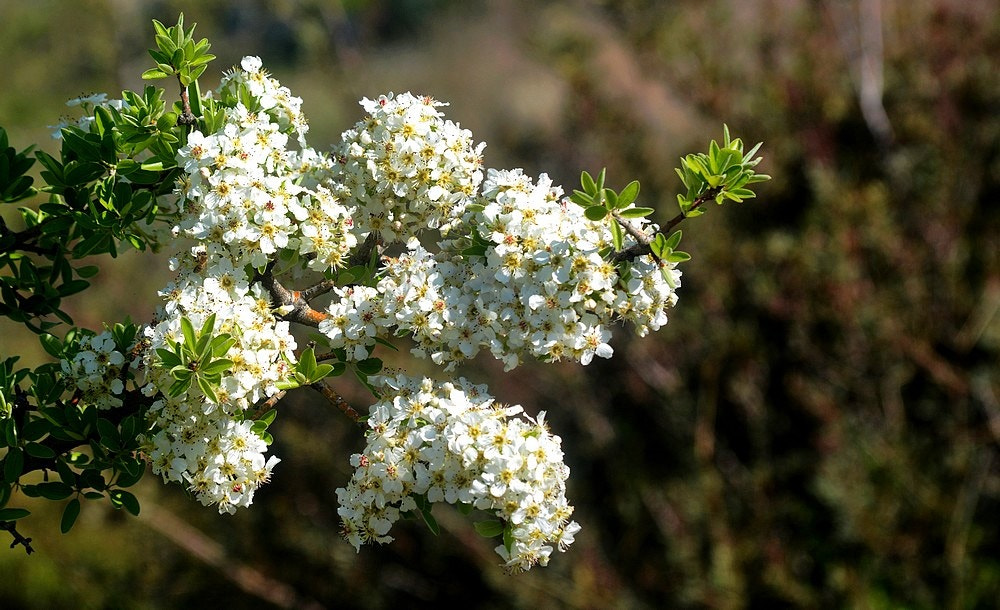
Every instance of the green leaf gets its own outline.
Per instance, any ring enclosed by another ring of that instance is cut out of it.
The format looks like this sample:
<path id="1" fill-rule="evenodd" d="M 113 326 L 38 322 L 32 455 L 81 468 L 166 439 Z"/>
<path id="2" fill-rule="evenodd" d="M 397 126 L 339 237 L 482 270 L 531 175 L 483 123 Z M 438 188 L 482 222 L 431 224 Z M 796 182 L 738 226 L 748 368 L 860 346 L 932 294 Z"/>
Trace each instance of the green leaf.
<path id="1" fill-rule="evenodd" d="M 184 339 L 184 343 L 189 349 L 193 350 L 196 345 L 196 339 L 193 326 L 190 320 L 185 316 L 181 318 L 181 328 Z"/>
<path id="2" fill-rule="evenodd" d="M 605 203 L 605 207 L 610 210 L 620 207 L 618 199 L 618 194 L 610 188 L 604 188 L 603 192 Z"/>
<path id="3" fill-rule="evenodd" d="M 500 536 L 504 531 L 504 525 L 502 521 L 496 520 L 477 521 L 473 523 L 474 528 L 479 535 L 486 538 L 494 538 Z"/>
<path id="4" fill-rule="evenodd" d="M 429 505 L 421 509 L 420 513 L 424 521 L 434 536 L 440 535 L 440 527 L 438 523 L 431 513 L 431 506 Z"/>
<path id="5" fill-rule="evenodd" d="M 205 321 L 199 333 L 202 335 L 210 334 L 213 330 L 215 325 L 216 319 L 216 314 L 212 313 Z"/>
<path id="6" fill-rule="evenodd" d="M 73 489 L 66 483 L 55 481 L 43 482 L 33 486 L 24 486 L 25 491 L 31 487 L 42 497 L 51 500 L 62 500 L 68 497 L 73 493 Z"/>
<path id="7" fill-rule="evenodd" d="M 682 236 L 682 230 L 678 230 L 673 233 L 665 241 L 666 247 L 672 250 L 678 246 L 681 240 Z"/>
<path id="8" fill-rule="evenodd" d="M 640 188 L 640 183 L 633 179 L 618 195 L 618 208 L 625 208 L 634 202 L 637 198 Z"/>
<path id="9" fill-rule="evenodd" d="M 271 424 L 275 420 L 277 413 L 276 409 L 273 408 L 268 411 L 259 417 L 256 421 L 264 424 L 265 428 Z"/>
<path id="10" fill-rule="evenodd" d="M 219 375 L 229 369 L 233 366 L 233 361 L 226 359 L 217 359 L 211 361 L 209 364 L 202 367 L 199 372 L 208 376 Z"/>
<path id="11" fill-rule="evenodd" d="M 357 370 L 366 375 L 373 375 L 381 371 L 383 364 L 382 360 L 378 358 L 369 358 L 359 361 L 355 365 Z"/>
<path id="12" fill-rule="evenodd" d="M 583 207 L 587 207 L 594 204 L 593 198 L 582 191 L 578 190 L 574 190 L 570 198 L 572 202 Z"/>
<path id="13" fill-rule="evenodd" d="M 654 208 L 638 207 L 634 207 L 621 210 L 618 214 L 623 218 L 629 219 L 632 218 L 638 218 L 648 216 L 654 212 Z"/>
<path id="14" fill-rule="evenodd" d="M 199 387 L 207 399 L 214 404 L 218 404 L 218 397 L 212 384 L 202 376 L 197 376 L 196 378 Z"/>
<path id="15" fill-rule="evenodd" d="M 25 444 L 24 451 L 30 456 L 41 459 L 50 459 L 56 457 L 56 452 L 50 447 L 34 442 Z"/>
<path id="16" fill-rule="evenodd" d="M 159 366 L 172 369 L 183 365 L 179 356 L 172 351 L 162 348 L 156 348 L 156 354 L 160 361 Z"/>
<path id="17" fill-rule="evenodd" d="M 30 511 L 26 509 L 16 508 L 4 508 L 0 510 L 0 522 L 5 521 L 14 521 L 30 515 Z"/>
<path id="18" fill-rule="evenodd" d="M 80 267 L 75 270 L 76 274 L 83 278 L 89 278 L 95 276 L 99 271 L 99 266 L 91 265 L 87 266 Z"/>
<path id="19" fill-rule="evenodd" d="M 620 225 L 616 222 L 612 222 L 610 226 L 612 234 L 613 242 L 616 251 L 621 251 L 623 247 L 624 241 L 624 237 Z"/>
<path id="20" fill-rule="evenodd" d="M 17 447 L 10 448 L 4 460 L 4 480 L 9 483 L 15 483 L 23 471 L 24 461 L 23 450 Z"/>
<path id="21" fill-rule="evenodd" d="M 100 436 L 102 444 L 112 450 L 117 450 L 121 448 L 121 438 L 117 426 L 107 419 L 100 417 L 97 421 L 97 430 Z"/>
<path id="22" fill-rule="evenodd" d="M 581 185 L 585 193 L 586 194 L 592 196 L 597 194 L 598 190 L 595 182 L 592 176 L 586 171 L 581 171 Z"/>
<path id="23" fill-rule="evenodd" d="M 505 547 L 509 552 L 513 543 L 513 528 L 511 524 L 507 523 L 503 530 L 503 543 Z"/>
<path id="24" fill-rule="evenodd" d="M 64 283 L 59 286 L 58 291 L 60 297 L 66 297 L 81 292 L 89 287 L 90 283 L 81 279 L 77 279 Z"/>
<path id="25" fill-rule="evenodd" d="M 310 347 L 302 352 L 299 359 L 298 370 L 308 377 L 313 377 L 317 364 L 314 349 Z"/>
<path id="26" fill-rule="evenodd" d="M 681 251 L 673 251 L 665 258 L 669 262 L 673 262 L 675 263 L 684 262 L 691 259 L 691 257 L 688 253 Z"/>
<path id="27" fill-rule="evenodd" d="M 112 505 L 116 508 L 124 507 L 129 513 L 135 516 L 138 516 L 140 512 L 140 506 L 138 501 L 134 494 L 124 490 L 115 490 L 110 493 L 110 498 Z"/>
<path id="28" fill-rule="evenodd" d="M 65 534 L 72 528 L 80 513 L 81 505 L 79 498 L 73 498 L 66 506 L 63 513 L 61 521 L 61 532 Z"/>
<path id="29" fill-rule="evenodd" d="M 51 334 L 44 333 L 37 336 L 40 342 L 47 353 L 56 358 L 60 358 L 62 355 L 62 344 L 60 340 Z"/>
<path id="30" fill-rule="evenodd" d="M 584 210 L 585 217 L 592 221 L 601 221 L 608 215 L 609 211 L 607 208 L 602 205 L 592 205 Z"/>
<path id="31" fill-rule="evenodd" d="M 137 483 L 143 476 L 145 472 L 144 463 L 136 461 L 134 462 L 126 462 L 122 472 L 115 481 L 115 484 L 120 487 L 129 487 Z"/>
<path id="32" fill-rule="evenodd" d="M 237 339 L 226 333 L 215 337 L 212 342 L 212 356 L 219 357 L 227 355 L 232 346 L 236 344 Z"/>

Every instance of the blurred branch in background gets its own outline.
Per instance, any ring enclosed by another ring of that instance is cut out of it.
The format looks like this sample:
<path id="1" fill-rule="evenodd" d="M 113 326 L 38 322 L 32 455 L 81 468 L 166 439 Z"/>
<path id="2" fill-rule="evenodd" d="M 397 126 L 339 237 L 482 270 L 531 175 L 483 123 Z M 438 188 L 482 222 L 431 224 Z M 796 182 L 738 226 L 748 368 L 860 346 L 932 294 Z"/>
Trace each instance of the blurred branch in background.
<path id="1" fill-rule="evenodd" d="M 247 594 L 280 608 L 292 608 L 313 609 L 325 607 L 312 599 L 299 595 L 293 587 L 242 561 L 227 554 L 224 547 L 171 511 L 160 506 L 146 499 L 143 504 L 145 518 L 141 522 L 160 534 L 194 558 L 212 568 Z"/>
<path id="2" fill-rule="evenodd" d="M 893 141 L 893 130 L 883 103 L 884 79 L 884 53 L 882 5 L 883 0 L 859 0 L 855 1 L 826 0 L 824 4 L 837 32 L 839 41 L 851 67 L 850 73 L 855 86 L 862 115 L 876 141 L 883 150 L 888 150 Z"/>

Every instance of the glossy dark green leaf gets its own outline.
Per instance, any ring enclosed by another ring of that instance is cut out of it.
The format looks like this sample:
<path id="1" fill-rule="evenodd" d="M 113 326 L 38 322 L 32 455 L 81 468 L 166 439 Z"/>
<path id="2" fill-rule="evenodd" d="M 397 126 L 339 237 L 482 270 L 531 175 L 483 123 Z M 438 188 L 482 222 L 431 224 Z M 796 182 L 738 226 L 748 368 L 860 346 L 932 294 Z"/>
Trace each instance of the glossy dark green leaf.
<path id="1" fill-rule="evenodd" d="M 56 452 L 51 448 L 36 442 L 29 442 L 24 447 L 24 451 L 30 456 L 41 459 L 50 459 L 56 457 Z"/>
<path id="2" fill-rule="evenodd" d="M 61 530 L 64 534 L 70 531 L 78 517 L 81 509 L 81 504 L 78 498 L 73 498 L 66 506 L 63 513 L 61 521 Z"/>
<path id="3" fill-rule="evenodd" d="M 138 516 L 140 512 L 140 506 L 136 497 L 130 492 L 122 490 L 115 490 L 110 493 L 112 503 L 116 508 L 120 507 L 124 507 L 126 511 L 135 516 Z"/>
<path id="4" fill-rule="evenodd" d="M 9 449 L 4 459 L 4 479 L 6 482 L 13 483 L 18 480 L 23 471 L 24 463 L 24 459 L 23 450 L 17 447 Z"/>
<path id="5" fill-rule="evenodd" d="M 378 358 L 367 358 L 356 363 L 357 370 L 366 375 L 373 375 L 381 371 L 383 364 L 382 360 Z"/>
<path id="6" fill-rule="evenodd" d="M 48 482 L 43 482 L 33 486 L 40 496 L 50 500 L 61 500 L 70 496 L 73 492 L 72 488 L 65 483 L 57 481 L 50 481 Z M 25 490 L 30 486 L 25 486 Z"/>
<path id="7" fill-rule="evenodd" d="M 4 508 L 0 510 L 0 521 L 13 521 L 24 518 L 31 514 L 27 509 L 15 508 Z"/>

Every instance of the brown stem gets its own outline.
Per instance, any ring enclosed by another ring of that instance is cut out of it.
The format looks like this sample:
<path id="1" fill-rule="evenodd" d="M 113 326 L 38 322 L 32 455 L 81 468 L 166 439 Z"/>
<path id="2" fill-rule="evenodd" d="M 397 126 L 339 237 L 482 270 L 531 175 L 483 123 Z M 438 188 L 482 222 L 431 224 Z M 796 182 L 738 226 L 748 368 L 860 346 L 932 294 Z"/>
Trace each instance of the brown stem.
<path id="1" fill-rule="evenodd" d="M 332 290 L 337 286 L 336 280 L 328 280 L 322 281 L 299 292 L 298 293 L 299 297 L 308 302 L 315 298 Z"/>
<path id="2" fill-rule="evenodd" d="M 641 256 L 653 254 L 649 245 L 652 240 L 625 220 L 620 217 L 617 213 L 613 213 L 615 219 L 623 229 L 636 239 L 638 243 L 630 247 L 614 253 L 611 258 L 611 262 L 631 261 Z M 681 212 L 661 227 L 661 233 L 667 233 L 687 218 L 689 213 L 697 209 L 706 202 L 715 198 L 721 190 L 721 187 L 714 187 L 707 190 L 693 202 L 687 213 Z"/>
<path id="3" fill-rule="evenodd" d="M 178 117 L 177 122 L 178 125 L 194 125 L 197 121 L 197 117 L 194 116 L 191 110 L 187 88 L 181 83 L 180 90 L 180 96 L 182 104 L 182 114 Z"/>
<path id="4" fill-rule="evenodd" d="M 267 399 L 259 402 L 250 409 L 246 417 L 251 420 L 255 420 L 263 414 L 274 408 L 277 403 L 286 395 L 287 391 L 285 390 L 280 390 L 280 391 Z"/>
<path id="5" fill-rule="evenodd" d="M 344 398 L 325 382 L 321 381 L 311 384 L 311 387 L 317 390 L 335 406 L 356 423 L 360 423 L 361 417 L 354 408 L 349 405 Z"/>
<path id="6" fill-rule="evenodd" d="M 260 281 L 271 297 L 272 305 L 279 307 L 292 307 L 291 311 L 281 316 L 285 320 L 298 323 L 307 326 L 318 327 L 319 323 L 328 318 L 329 315 L 311 308 L 301 292 L 288 290 L 273 276 L 273 262 L 266 267 L 264 271 L 257 274 L 253 281 Z"/>
<path id="7" fill-rule="evenodd" d="M 260 569 L 228 554 L 224 546 L 165 508 L 161 507 L 149 499 L 143 498 L 144 517 L 139 522 L 155 530 L 189 554 L 215 569 L 224 577 L 233 583 L 246 593 L 280 608 L 322 608 L 320 604 L 313 599 L 303 596 L 286 582 L 277 579 Z"/>

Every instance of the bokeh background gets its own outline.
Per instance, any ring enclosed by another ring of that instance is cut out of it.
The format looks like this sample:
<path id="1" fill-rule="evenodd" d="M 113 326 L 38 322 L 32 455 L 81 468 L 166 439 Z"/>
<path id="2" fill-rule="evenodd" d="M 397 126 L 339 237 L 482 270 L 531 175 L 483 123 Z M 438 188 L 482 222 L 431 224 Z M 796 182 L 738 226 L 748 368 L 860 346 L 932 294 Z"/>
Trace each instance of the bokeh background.
<path id="1" fill-rule="evenodd" d="M 0 0 L 0 121 L 17 147 L 57 148 L 47 128 L 66 112 L 63 102 L 82 93 L 140 87 L 155 17 L 170 25 L 182 10 L 219 57 L 203 78 L 209 87 L 244 54 L 259 55 L 277 78 L 305 100 L 311 145 L 322 148 L 361 117 L 360 97 L 408 90 L 452 102 L 446 113 L 487 143 L 487 165 L 547 173 L 571 188 L 581 170 L 607 170 L 617 188 L 636 177 L 661 223 L 675 214 L 676 158 L 721 137 L 722 122 L 750 143 L 765 141 L 763 170 L 775 177 L 751 200 L 684 223 L 687 262 L 678 306 L 665 330 L 641 341 L 618 329 L 613 359 L 589 365 L 525 366 L 506 376 L 492 360 L 478 360 L 462 371 L 505 401 L 548 412 L 573 473 L 568 491 L 584 529 L 569 552 L 522 576 L 504 576 L 489 543 L 448 506 L 434 508 L 444 530 L 437 538 L 418 522 L 398 523 L 393 545 L 355 550 L 339 538 L 334 489 L 349 479 L 348 456 L 364 444 L 348 420 L 309 393 L 287 400 L 273 428 L 281 463 L 250 511 L 222 517 L 148 476 L 137 489 L 144 508 L 137 519 L 91 502 L 70 534 L 59 534 L 60 507 L 30 503 L 36 514 L 21 527 L 39 552 L 0 551 L 0 605 L 6 608 L 409 607 L 454 602 L 477 608 L 996 608 L 1000 597 L 1000 9 L 992 0 L 574 0 L 570 1 L 328 0 Z M 69 304 L 77 322 L 93 328 L 121 318 L 148 319 L 168 275 L 163 258 L 129 253 L 104 266 L 96 286 Z M 44 359 L 33 338 L 0 321 L 0 355 L 20 354 L 29 366 Z M 342 392 L 363 407 L 364 394 L 347 385 Z"/>

